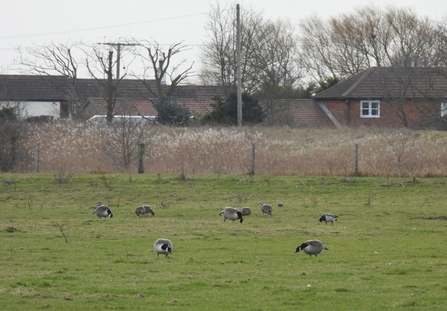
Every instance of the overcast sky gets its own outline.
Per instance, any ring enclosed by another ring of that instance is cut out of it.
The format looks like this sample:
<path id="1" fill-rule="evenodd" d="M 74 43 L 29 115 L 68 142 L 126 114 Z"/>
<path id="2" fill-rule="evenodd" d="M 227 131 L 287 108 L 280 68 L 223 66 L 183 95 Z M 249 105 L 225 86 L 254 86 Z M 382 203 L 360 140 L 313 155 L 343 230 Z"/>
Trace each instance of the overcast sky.
<path id="1" fill-rule="evenodd" d="M 19 46 L 23 49 L 37 45 L 56 43 L 83 42 L 89 44 L 101 42 L 119 42 L 124 39 L 133 38 L 137 40 L 152 40 L 168 46 L 181 41 L 191 49 L 183 55 L 190 63 L 195 62 L 194 69 L 198 72 L 200 64 L 200 46 L 206 38 L 204 27 L 210 7 L 216 4 L 218 0 L 165 0 L 151 1 L 129 0 L 123 1 L 105 0 L 0 0 L 0 74 L 18 74 L 10 67 L 17 54 L 15 49 Z M 377 0 L 373 1 L 349 0 L 248 0 L 233 1 L 220 0 L 222 6 L 238 3 L 244 8 L 253 7 L 256 11 L 263 12 L 264 17 L 272 19 L 289 19 L 295 24 L 311 15 L 316 14 L 323 18 L 350 12 L 356 8 L 374 3 L 375 7 L 384 8 L 388 6 L 412 8 L 417 14 L 439 20 L 447 17 L 447 0 Z"/>

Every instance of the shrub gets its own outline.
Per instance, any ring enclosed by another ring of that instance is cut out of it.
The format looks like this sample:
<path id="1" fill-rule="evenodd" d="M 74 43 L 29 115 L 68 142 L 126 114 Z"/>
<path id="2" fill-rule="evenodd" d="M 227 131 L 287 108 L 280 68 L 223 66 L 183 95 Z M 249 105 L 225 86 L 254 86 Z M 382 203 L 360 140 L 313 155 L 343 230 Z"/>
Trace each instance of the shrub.
<path id="1" fill-rule="evenodd" d="M 14 108 L 5 107 L 5 108 L 0 109 L 0 171 L 7 172 L 13 169 L 16 164 L 23 155 L 22 143 L 25 132 L 25 126 L 23 122 L 18 120 L 18 118 Z"/>
<path id="2" fill-rule="evenodd" d="M 237 125 L 238 116 L 237 111 L 237 93 L 232 93 L 228 98 L 224 99 L 220 97 L 215 97 L 216 104 L 214 104 L 214 109 L 211 113 L 204 115 L 201 121 L 204 124 L 219 124 L 229 126 Z M 253 125 L 261 123 L 264 118 L 264 114 L 262 108 L 258 103 L 258 100 L 245 93 L 242 96 L 242 120 L 244 125 Z"/>
<path id="3" fill-rule="evenodd" d="M 179 125 L 183 126 L 188 125 L 191 115 L 190 110 L 186 106 L 178 104 L 174 97 L 168 98 L 162 98 L 158 99 L 153 103 L 154 107 L 157 111 L 158 115 L 158 119 L 162 124 L 173 125 Z"/>

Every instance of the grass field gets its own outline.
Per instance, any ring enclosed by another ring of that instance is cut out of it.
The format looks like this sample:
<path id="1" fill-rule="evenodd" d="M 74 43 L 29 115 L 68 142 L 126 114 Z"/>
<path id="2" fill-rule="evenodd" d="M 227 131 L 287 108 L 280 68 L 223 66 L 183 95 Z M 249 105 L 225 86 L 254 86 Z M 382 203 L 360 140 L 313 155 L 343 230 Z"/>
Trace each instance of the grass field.
<path id="1" fill-rule="evenodd" d="M 1 174 L 2 179 L 14 181 L 10 186 L 0 185 L 0 304 L 3 310 L 447 310 L 447 252 L 446 248 L 447 214 L 446 210 L 447 184 L 444 178 L 419 179 L 355 178 L 295 176 L 269 176 L 219 175 L 163 175 L 88 174 L 67 176 L 47 174 Z M 226 206 L 250 206 L 253 213 L 241 223 L 224 220 L 218 214 Z M 328 249 L 317 257 L 295 252 L 296 247 L 309 238 L 323 240 Z M 158 237 L 170 238 L 174 246 L 173 255 L 157 257 L 151 246 Z M 92 207 L 99 201 L 111 206 L 114 218 L 100 219 L 92 213 Z M 135 217 L 134 208 L 142 204 L 152 205 L 156 217 Z M 339 215 L 339 220 L 332 225 L 317 225 L 319 216 L 326 211 Z M 257 205 L 258 200 L 274 205 L 272 217 L 263 216 Z M 276 207 L 281 200 L 285 207 Z"/>

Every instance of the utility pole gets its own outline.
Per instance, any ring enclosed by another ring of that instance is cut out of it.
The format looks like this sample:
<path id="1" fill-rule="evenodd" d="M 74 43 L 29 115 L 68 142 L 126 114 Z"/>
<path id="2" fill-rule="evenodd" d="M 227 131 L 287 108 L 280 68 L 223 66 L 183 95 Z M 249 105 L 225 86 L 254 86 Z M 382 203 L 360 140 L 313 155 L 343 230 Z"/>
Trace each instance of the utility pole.
<path id="1" fill-rule="evenodd" d="M 108 62 L 108 67 L 106 72 L 107 76 L 107 85 L 106 83 L 107 97 L 106 101 L 107 103 L 107 114 L 106 116 L 107 124 L 111 124 L 114 116 L 115 101 L 116 87 L 113 82 L 113 74 L 112 70 L 113 60 L 112 62 L 113 55 L 113 51 L 109 51 Z"/>
<path id="2" fill-rule="evenodd" d="M 242 88 L 241 83 L 241 41 L 240 12 L 240 8 L 239 4 L 236 5 L 237 17 L 237 122 L 239 127 L 243 126 L 242 125 L 242 96 L 241 92 Z"/>
<path id="3" fill-rule="evenodd" d="M 117 60 L 116 75 L 116 79 L 119 80 L 120 78 L 120 66 L 121 50 L 123 47 L 130 46 L 136 46 L 140 44 L 122 43 L 117 43 L 110 42 L 106 43 L 100 43 L 98 44 L 107 45 L 117 50 Z"/>

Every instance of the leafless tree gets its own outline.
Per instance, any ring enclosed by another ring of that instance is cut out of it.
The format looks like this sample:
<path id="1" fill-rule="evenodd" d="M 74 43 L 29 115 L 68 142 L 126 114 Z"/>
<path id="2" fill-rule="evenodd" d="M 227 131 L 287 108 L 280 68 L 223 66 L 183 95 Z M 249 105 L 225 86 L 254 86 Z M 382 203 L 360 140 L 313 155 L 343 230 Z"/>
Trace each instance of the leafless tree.
<path id="1" fill-rule="evenodd" d="M 82 104 L 76 92 L 76 86 L 78 78 L 78 70 L 79 66 L 76 53 L 82 52 L 79 48 L 81 43 L 61 44 L 53 44 L 37 46 L 23 50 L 20 48 L 16 49 L 19 55 L 15 62 L 21 72 L 31 72 L 43 76 L 61 75 L 61 79 L 55 80 L 51 80 L 54 87 L 65 92 L 70 115 L 73 119 L 82 118 Z"/>
<path id="2" fill-rule="evenodd" d="M 438 67 L 439 66 L 447 67 L 447 14 L 443 19 L 443 20 L 438 23 L 435 34 L 435 53 Z"/>
<path id="3" fill-rule="evenodd" d="M 104 144 L 103 150 L 106 157 L 117 167 L 124 171 L 131 169 L 132 165 L 136 168 L 137 156 L 137 151 L 138 145 L 145 140 L 149 139 L 154 136 L 155 128 L 153 125 L 134 122 L 131 120 L 120 119 L 110 125 L 110 126 L 101 128 L 103 136 L 102 140 Z"/>
<path id="4" fill-rule="evenodd" d="M 393 8 L 389 8 L 385 14 L 385 18 L 389 25 L 392 36 L 391 43 L 388 50 L 390 62 L 392 66 L 407 67 L 425 67 L 434 65 L 434 49 L 433 49 L 435 38 L 435 23 L 427 18 L 420 18 L 412 10 L 400 10 Z"/>
<path id="5" fill-rule="evenodd" d="M 300 23 L 301 31 L 301 50 L 304 66 L 313 79 L 320 81 L 336 77 L 344 79 L 373 66 L 395 66 L 406 67 L 429 66 L 436 64 L 434 57 L 435 29 L 435 23 L 427 18 L 421 18 L 410 9 L 389 7 L 382 11 L 372 6 L 357 9 L 352 13 L 332 17 L 328 20 L 323 20 L 315 16 L 306 19 Z"/>
<path id="6" fill-rule="evenodd" d="M 395 163 L 396 167 L 399 177 L 403 176 L 406 168 L 406 164 L 418 151 L 415 145 L 416 138 L 410 130 L 405 130 L 405 131 L 393 129 L 381 130 L 380 133 L 384 140 L 386 142 L 395 158 Z"/>
<path id="7" fill-rule="evenodd" d="M 186 125 L 190 119 L 190 110 L 185 106 L 177 102 L 175 96 L 175 92 L 181 84 L 186 82 L 190 76 L 194 73 L 192 70 L 194 62 L 186 67 L 181 67 L 187 63 L 186 58 L 174 66 L 174 59 L 187 48 L 182 42 L 175 43 L 171 45 L 166 49 L 162 48 L 157 42 L 152 42 L 145 41 L 139 43 L 139 50 L 143 49 L 143 52 L 137 52 L 138 58 L 142 60 L 144 73 L 141 79 L 149 92 L 153 97 L 148 98 L 153 104 L 158 113 L 158 120 L 163 123 L 169 124 Z M 155 77 L 155 85 L 153 80 L 149 80 L 148 77 Z"/>
<path id="8" fill-rule="evenodd" d="M 192 69 L 194 64 L 194 61 L 185 69 L 180 68 L 186 63 L 186 59 L 184 59 L 176 65 L 173 65 L 173 59 L 177 57 L 181 52 L 185 51 L 187 47 L 181 42 L 175 43 L 171 45 L 165 50 L 157 42 L 141 41 L 138 45 L 143 48 L 143 52 L 137 52 L 138 57 L 142 60 L 144 73 L 143 74 L 143 81 L 149 91 L 157 98 L 171 97 L 174 93 L 178 85 L 187 81 L 187 80 L 193 73 Z M 152 78 L 153 76 L 155 80 L 155 87 L 148 82 L 148 78 Z M 167 82 L 167 78 L 169 78 L 169 85 Z"/>
<path id="9" fill-rule="evenodd" d="M 259 32 L 260 37 L 253 42 L 253 56 L 248 63 L 251 68 L 253 73 L 250 77 L 251 83 L 257 90 L 261 90 L 266 94 L 278 94 L 278 88 L 282 88 L 282 90 L 291 89 L 298 86 L 297 84 L 303 76 L 299 64 L 298 42 L 294 27 L 290 21 L 279 20 L 276 22 L 267 22 L 263 24 Z"/>
<path id="10" fill-rule="evenodd" d="M 300 39 L 301 45 L 301 50 L 303 65 L 312 79 L 316 81 L 326 80 L 330 77 L 335 78 L 340 76 L 338 69 L 334 64 L 333 55 L 331 52 L 332 47 L 331 34 L 330 29 L 327 22 L 325 22 L 320 18 L 315 15 L 304 20 L 300 24 L 302 34 Z"/>
<path id="11" fill-rule="evenodd" d="M 286 101 L 279 101 L 278 98 L 287 98 L 297 96 L 295 91 L 303 75 L 299 58 L 298 39 L 293 24 L 288 20 L 271 21 L 264 18 L 262 12 L 257 12 L 253 7 L 240 7 L 241 36 L 241 79 L 243 91 L 248 94 L 253 94 L 259 99 L 266 116 L 265 121 L 269 124 L 274 124 L 277 115 L 284 114 L 288 111 L 290 104 Z M 219 3 L 212 7 L 208 14 L 208 21 L 206 27 L 208 37 L 202 51 L 204 65 L 201 72 L 202 81 L 206 84 L 219 85 L 223 87 L 225 97 L 229 98 L 231 94 L 236 92 L 237 82 L 237 51 L 236 4 L 222 7 Z"/>
<path id="12" fill-rule="evenodd" d="M 86 55 L 85 64 L 89 73 L 95 80 L 95 85 L 98 91 L 99 97 L 105 101 L 107 110 L 106 117 L 108 125 L 111 123 L 115 114 L 115 110 L 118 94 L 118 87 L 123 78 L 126 76 L 126 72 L 118 78 L 114 73 L 119 60 L 114 58 L 112 50 L 105 49 L 104 46 L 99 45 L 90 47 L 86 50 Z"/>
<path id="13" fill-rule="evenodd" d="M 204 83 L 219 85 L 223 87 L 226 96 L 236 91 L 237 79 L 237 49 L 236 8 L 235 4 L 223 7 L 218 3 L 208 12 L 208 21 L 205 26 L 208 38 L 203 47 L 202 52 L 203 67 L 201 71 L 201 78 Z M 253 78 L 258 68 L 254 68 L 255 62 L 256 49 L 259 48 L 259 41 L 262 36 L 262 25 L 266 22 L 260 13 L 256 12 L 253 8 L 241 8 L 240 12 L 241 16 L 241 80 L 245 91 L 249 93 L 259 82 L 259 78 Z"/>

